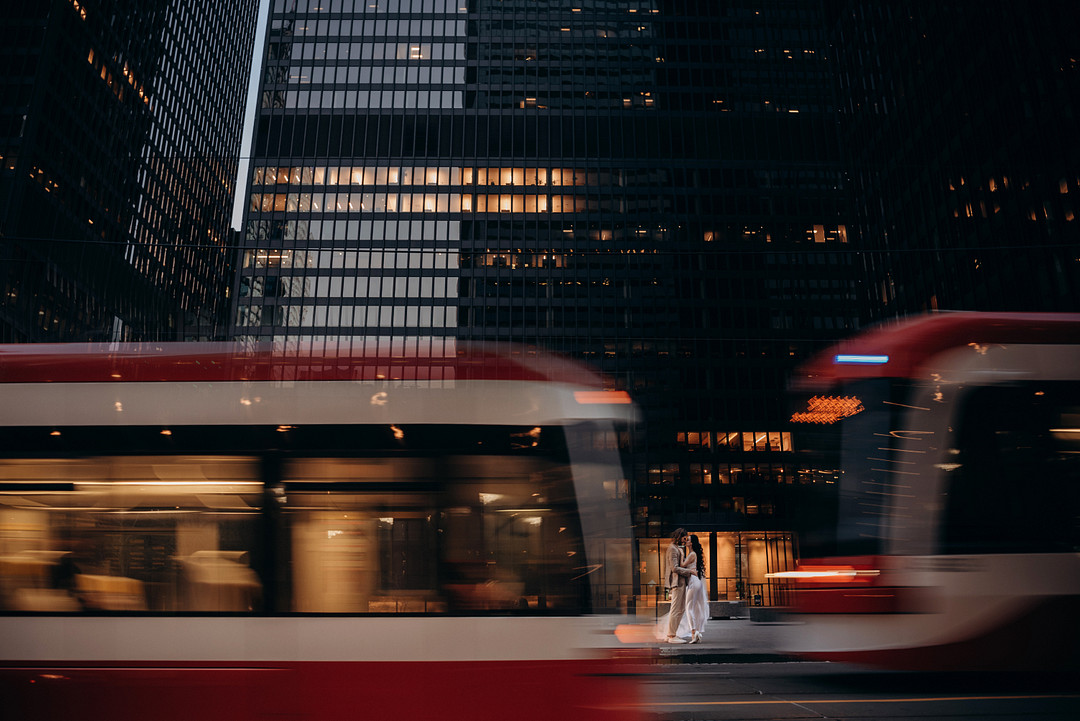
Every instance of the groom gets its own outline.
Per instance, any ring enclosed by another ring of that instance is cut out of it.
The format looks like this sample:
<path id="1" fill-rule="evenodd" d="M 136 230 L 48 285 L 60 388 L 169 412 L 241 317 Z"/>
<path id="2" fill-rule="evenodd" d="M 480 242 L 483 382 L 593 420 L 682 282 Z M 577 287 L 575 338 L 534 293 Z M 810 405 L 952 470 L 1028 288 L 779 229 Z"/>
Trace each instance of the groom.
<path id="1" fill-rule="evenodd" d="M 680 527 L 671 536 L 671 542 L 667 549 L 666 564 L 666 585 L 670 592 L 670 606 L 668 628 L 666 642 L 671 643 L 686 643 L 685 639 L 679 638 L 676 634 L 685 611 L 686 603 L 686 591 L 689 577 L 692 573 L 691 569 L 684 568 L 680 565 L 684 558 L 684 549 L 688 539 L 688 533 Z"/>

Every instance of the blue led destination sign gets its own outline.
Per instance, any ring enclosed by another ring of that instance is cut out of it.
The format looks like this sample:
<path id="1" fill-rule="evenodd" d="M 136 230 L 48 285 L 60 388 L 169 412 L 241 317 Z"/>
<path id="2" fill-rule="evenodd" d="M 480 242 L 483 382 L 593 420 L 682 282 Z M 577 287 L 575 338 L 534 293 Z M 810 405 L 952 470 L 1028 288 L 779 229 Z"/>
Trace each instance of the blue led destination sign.
<path id="1" fill-rule="evenodd" d="M 834 362 L 837 364 L 856 364 L 875 365 L 886 364 L 889 360 L 889 355 L 859 355 L 839 354 L 835 356 Z"/>

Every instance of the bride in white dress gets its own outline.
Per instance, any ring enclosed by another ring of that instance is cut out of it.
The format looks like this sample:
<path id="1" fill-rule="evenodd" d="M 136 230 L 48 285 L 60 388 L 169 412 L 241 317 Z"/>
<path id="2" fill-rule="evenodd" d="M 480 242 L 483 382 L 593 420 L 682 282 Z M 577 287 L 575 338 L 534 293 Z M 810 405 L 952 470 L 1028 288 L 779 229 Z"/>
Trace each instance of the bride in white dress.
<path id="1" fill-rule="evenodd" d="M 709 607 L 707 590 L 704 584 L 704 567 L 703 550 L 696 535 L 690 535 L 691 549 L 680 564 L 682 567 L 696 569 L 697 573 L 690 576 L 687 587 L 685 612 L 676 633 L 678 637 L 686 639 L 690 643 L 697 643 L 701 641 L 704 628 L 709 618 Z M 656 624 L 656 638 L 663 640 L 667 634 L 669 614 L 665 614 Z"/>

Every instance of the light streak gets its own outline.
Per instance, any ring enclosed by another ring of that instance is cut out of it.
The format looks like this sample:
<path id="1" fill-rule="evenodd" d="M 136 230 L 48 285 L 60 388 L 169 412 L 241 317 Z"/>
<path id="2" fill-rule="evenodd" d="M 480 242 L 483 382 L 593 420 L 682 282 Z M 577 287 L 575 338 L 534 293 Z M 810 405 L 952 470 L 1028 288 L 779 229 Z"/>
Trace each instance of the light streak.
<path id="1" fill-rule="evenodd" d="M 886 401 L 882 401 L 883 405 L 890 405 L 900 407 L 913 409 L 918 410 L 929 411 L 930 409 L 925 407 L 921 407 L 910 405 L 894 402 Z"/>
<path id="2" fill-rule="evenodd" d="M 937 697 L 913 697 L 870 699 L 865 698 L 845 699 L 825 699 L 821 698 L 803 699 L 785 699 L 738 701 L 687 701 L 683 702 L 665 701 L 644 702 L 630 705 L 635 707 L 658 706 L 728 706 L 751 705 L 806 705 L 868 703 L 920 703 L 954 701 L 1001 700 L 1021 700 L 1078 699 L 1080 695 L 1074 694 L 1032 694 L 1026 695 L 945 696 Z"/>
<path id="3" fill-rule="evenodd" d="M 573 570 L 583 570 L 584 572 L 570 579 L 571 581 L 579 579 L 596 572 L 602 568 L 604 564 L 596 564 L 581 567 L 577 567 Z"/>

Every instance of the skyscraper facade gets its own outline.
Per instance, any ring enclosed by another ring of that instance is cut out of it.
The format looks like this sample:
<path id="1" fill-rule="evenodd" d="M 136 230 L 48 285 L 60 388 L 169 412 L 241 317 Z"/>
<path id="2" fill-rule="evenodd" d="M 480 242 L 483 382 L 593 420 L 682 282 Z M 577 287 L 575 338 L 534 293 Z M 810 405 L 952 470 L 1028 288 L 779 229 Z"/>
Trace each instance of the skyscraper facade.
<path id="1" fill-rule="evenodd" d="M 644 411 L 644 434 L 596 441 L 629 445 L 628 482 L 613 489 L 632 500 L 640 546 L 639 597 L 649 598 L 659 577 L 658 540 L 680 524 L 699 533 L 707 551 L 714 599 L 767 594 L 764 574 L 789 562 L 804 488 L 818 478 L 800 469 L 782 394 L 788 370 L 819 344 L 857 326 L 855 240 L 848 235 L 848 193 L 840 159 L 824 6 L 815 2 L 677 0 L 273 0 L 269 19 L 234 317 L 236 337 L 292 343 L 370 339 L 390 349 L 451 349 L 460 341 L 504 340 L 584 358 L 633 395 Z"/>
<path id="2" fill-rule="evenodd" d="M 233 263 L 228 236 L 249 70 L 257 20 L 257 0 L 203 2 L 194 6 L 173 2 L 142 3 L 129 0 L 54 0 L 35 3 L 5 3 L 2 15 L 6 66 L 0 132 L 0 282 L 0 337 L 7 341 L 142 339 L 177 339 L 221 333 L 220 315 L 227 306 Z"/>
<path id="3" fill-rule="evenodd" d="M 1024 311 L 1076 311 L 1080 306 L 1080 218 L 1080 150 L 1075 142 L 1080 126 L 1080 10 L 1075 3 L 1050 0 L 1028 3 L 962 1 L 939 3 L 854 1 L 837 3 L 835 42 L 842 125 L 857 204 L 854 221 L 861 236 L 868 278 L 864 306 L 875 320 L 931 310 Z"/>

